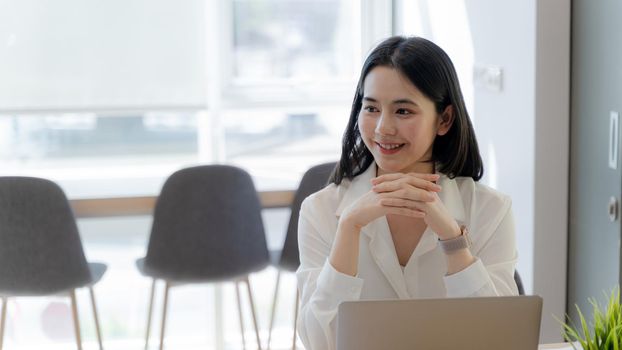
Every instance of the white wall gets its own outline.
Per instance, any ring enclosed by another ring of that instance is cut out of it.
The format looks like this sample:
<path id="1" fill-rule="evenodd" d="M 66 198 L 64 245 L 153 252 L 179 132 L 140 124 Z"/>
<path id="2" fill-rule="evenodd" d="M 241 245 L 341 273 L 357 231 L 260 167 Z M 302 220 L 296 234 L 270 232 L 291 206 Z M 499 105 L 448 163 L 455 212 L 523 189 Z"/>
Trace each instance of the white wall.
<path id="1" fill-rule="evenodd" d="M 474 92 L 475 107 L 473 112 L 478 140 L 485 163 L 485 182 L 512 197 L 515 218 L 519 255 L 518 269 L 522 276 L 527 292 L 533 291 L 533 229 L 534 215 L 533 211 L 534 195 L 534 127 L 535 119 L 534 110 L 535 98 L 534 94 L 535 76 L 535 1 L 500 2 L 492 0 L 467 1 L 467 7 L 474 48 L 474 64 L 479 67 L 494 66 L 502 69 L 503 78 L 501 91 L 492 91 L 482 87 L 475 87 Z"/>
<path id="2" fill-rule="evenodd" d="M 548 0 L 537 2 L 535 114 L 535 163 L 534 244 L 534 276 L 533 281 L 534 291 L 544 297 L 542 333 L 545 339 L 559 339 L 559 323 L 549 315 L 554 314 L 561 320 L 566 308 L 568 220 L 568 210 L 570 123 L 570 45 L 571 39 L 570 16 L 570 0 Z"/>
<path id="3" fill-rule="evenodd" d="M 474 63 L 476 67 L 497 66 L 503 70 L 503 86 L 500 92 L 477 86 L 474 90 L 474 104 L 475 126 L 487 170 L 486 182 L 512 197 L 516 223 L 519 258 L 518 269 L 522 276 L 527 292 L 544 297 L 541 342 L 561 341 L 559 325 L 551 315 L 561 316 L 565 313 L 566 279 L 569 120 L 570 0 L 562 0 L 501 2 L 490 0 L 466 1 L 474 50 Z"/>
<path id="4" fill-rule="evenodd" d="M 570 0 L 545 0 L 502 1 L 486 0 L 412 0 L 401 2 L 400 28 L 404 34 L 419 35 L 431 39 L 447 52 L 456 66 L 469 111 L 474 123 L 485 166 L 485 176 L 483 182 L 511 196 L 516 225 L 519 259 L 517 268 L 523 280 L 527 294 L 537 294 L 544 297 L 541 342 L 561 341 L 560 326 L 552 315 L 562 316 L 565 312 L 566 286 L 569 134 L 570 16 Z M 493 72 L 500 68 L 502 77 L 500 86 L 488 84 L 480 72 Z"/>

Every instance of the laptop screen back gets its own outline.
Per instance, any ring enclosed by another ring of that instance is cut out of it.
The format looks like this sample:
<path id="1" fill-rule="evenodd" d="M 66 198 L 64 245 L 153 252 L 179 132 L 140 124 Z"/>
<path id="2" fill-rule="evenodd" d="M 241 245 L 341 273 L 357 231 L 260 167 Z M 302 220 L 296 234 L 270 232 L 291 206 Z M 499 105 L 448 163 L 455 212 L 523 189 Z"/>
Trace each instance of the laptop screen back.
<path id="1" fill-rule="evenodd" d="M 537 349 L 538 345 L 542 304 L 542 299 L 536 296 L 460 298 L 402 300 L 361 301 L 345 302 L 339 306 L 337 332 L 337 350 L 374 350 L 387 349 L 396 350 L 437 349 L 484 350 L 489 349 L 522 350 Z"/>

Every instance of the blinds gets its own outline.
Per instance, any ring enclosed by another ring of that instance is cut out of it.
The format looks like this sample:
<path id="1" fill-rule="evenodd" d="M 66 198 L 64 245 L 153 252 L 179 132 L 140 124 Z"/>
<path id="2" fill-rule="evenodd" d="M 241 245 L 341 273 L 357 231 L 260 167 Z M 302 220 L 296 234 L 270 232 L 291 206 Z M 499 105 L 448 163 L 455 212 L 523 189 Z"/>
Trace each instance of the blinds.
<path id="1" fill-rule="evenodd" d="M 169 1 L 165 0 L 0 0 L 0 111 L 30 109 L 56 110 L 102 108 L 143 108 L 205 106 L 206 66 L 205 3 L 201 0 Z"/>

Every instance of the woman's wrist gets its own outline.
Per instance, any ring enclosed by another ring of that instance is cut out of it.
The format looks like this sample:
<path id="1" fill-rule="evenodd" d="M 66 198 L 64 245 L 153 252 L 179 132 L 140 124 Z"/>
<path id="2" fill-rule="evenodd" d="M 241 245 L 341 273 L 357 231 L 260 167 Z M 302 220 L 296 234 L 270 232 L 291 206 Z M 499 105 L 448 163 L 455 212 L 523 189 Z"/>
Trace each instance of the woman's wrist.
<path id="1" fill-rule="evenodd" d="M 477 259 L 471 254 L 470 250 L 465 248 L 455 252 L 449 254 L 445 254 L 446 259 L 447 263 L 447 275 L 452 275 L 461 271 L 472 265 Z"/>
<path id="2" fill-rule="evenodd" d="M 337 229 L 338 233 L 342 232 L 350 234 L 359 234 L 363 226 L 357 223 L 350 218 L 346 216 L 342 216 L 344 217 L 341 217 L 338 223 L 338 227 Z"/>
<path id="3" fill-rule="evenodd" d="M 453 228 L 449 229 L 444 232 L 438 232 L 437 234 L 439 238 L 441 241 L 450 240 L 460 236 L 462 233 L 461 227 L 455 222 L 454 223 Z"/>
<path id="4" fill-rule="evenodd" d="M 330 263 L 336 271 L 352 276 L 356 276 L 358 269 L 359 244 L 360 230 L 343 216 L 338 225 L 336 238 L 333 244 L 329 258 Z"/>

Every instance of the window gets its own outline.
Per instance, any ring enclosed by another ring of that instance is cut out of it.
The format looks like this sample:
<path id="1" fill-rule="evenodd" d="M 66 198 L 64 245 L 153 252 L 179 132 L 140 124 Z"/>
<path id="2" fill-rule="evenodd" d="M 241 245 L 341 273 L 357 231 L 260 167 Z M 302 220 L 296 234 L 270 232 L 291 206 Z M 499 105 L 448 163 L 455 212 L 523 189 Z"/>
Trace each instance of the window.
<path id="1" fill-rule="evenodd" d="M 351 14 L 357 11 L 355 2 L 336 0 L 275 0 L 271 1 L 233 0 L 233 22 L 234 32 L 232 44 L 234 60 L 232 76 L 239 82 L 252 81 L 259 83 L 262 79 L 275 80 L 297 79 L 311 81 L 320 79 L 333 80 L 337 78 L 352 79 L 355 74 L 353 62 L 357 59 L 360 44 L 356 44 L 358 30 L 354 27 Z"/>
<path id="2" fill-rule="evenodd" d="M 165 177 L 180 167 L 213 162 L 230 162 L 245 168 L 257 179 L 259 188 L 272 188 L 275 183 L 292 189 L 304 170 L 317 162 L 338 159 L 341 135 L 346 122 L 362 57 L 371 44 L 380 38 L 378 31 L 370 32 L 368 28 L 386 27 L 386 19 L 364 9 L 386 2 L 347 0 L 234 0 L 219 2 L 194 0 L 181 3 L 141 0 L 104 2 L 63 0 L 52 5 L 40 0 L 12 1 L 0 3 L 0 48 L 0 158 L 3 163 L 0 174 L 19 174 L 47 177 L 60 183 L 71 198 L 138 195 L 156 195 Z M 270 164 L 276 166 L 276 153 L 297 148 L 308 156 L 289 158 L 287 167 L 272 179 L 266 178 Z"/>
<path id="3" fill-rule="evenodd" d="M 386 16 L 378 16 L 379 7 L 389 14 L 391 0 L 193 0 L 178 2 L 163 0 L 60 0 L 50 3 L 44 0 L 6 0 L 0 4 L 0 174 L 40 176 L 59 182 L 70 198 L 90 198 L 156 195 L 165 178 L 180 167 L 210 163 L 230 163 L 249 170 L 258 189 L 294 189 L 302 173 L 313 164 L 337 160 L 362 57 L 374 43 L 390 34 Z M 108 348 L 126 349 L 142 346 L 150 281 L 139 276 L 133 260 L 144 255 L 151 220 L 145 217 L 81 219 L 79 225 L 88 258 L 108 263 L 108 273 L 96 288 L 102 329 Z M 227 348 L 239 348 L 240 342 L 235 306 L 230 286 L 180 289 L 173 294 L 167 342 L 172 347 L 208 342 Z M 73 336 L 66 300 L 18 300 L 9 304 L 9 319 L 18 308 L 28 309 L 28 320 L 8 324 L 6 343 L 13 345 L 32 345 L 32 339 L 21 335 L 37 333 L 34 342 L 48 345 L 52 340 L 70 344 Z M 264 219 L 269 244 L 273 249 L 282 246 L 288 210 L 265 210 Z M 269 269 L 256 276 L 255 295 L 259 315 L 268 315 L 275 272 Z M 280 306 L 273 341 L 275 346 L 286 347 L 291 340 L 289 308 Z M 294 277 L 283 275 L 280 305 L 293 305 Z M 80 307 L 86 344 L 95 342 L 89 307 Z M 80 306 L 89 304 L 86 294 L 78 294 Z M 247 323 L 247 341 L 254 339 Z M 154 317 L 152 329 L 157 329 L 158 316 Z"/>
<path id="4" fill-rule="evenodd" d="M 394 23 L 397 34 L 421 36 L 434 42 L 445 50 L 450 57 L 456 69 L 460 82 L 466 105 L 472 119 L 474 119 L 474 107 L 473 71 L 475 62 L 474 51 L 474 45 L 471 35 L 471 27 L 467 10 L 467 2 L 463 0 L 445 0 L 441 1 L 421 0 L 401 0 L 396 2 L 396 15 Z"/>

